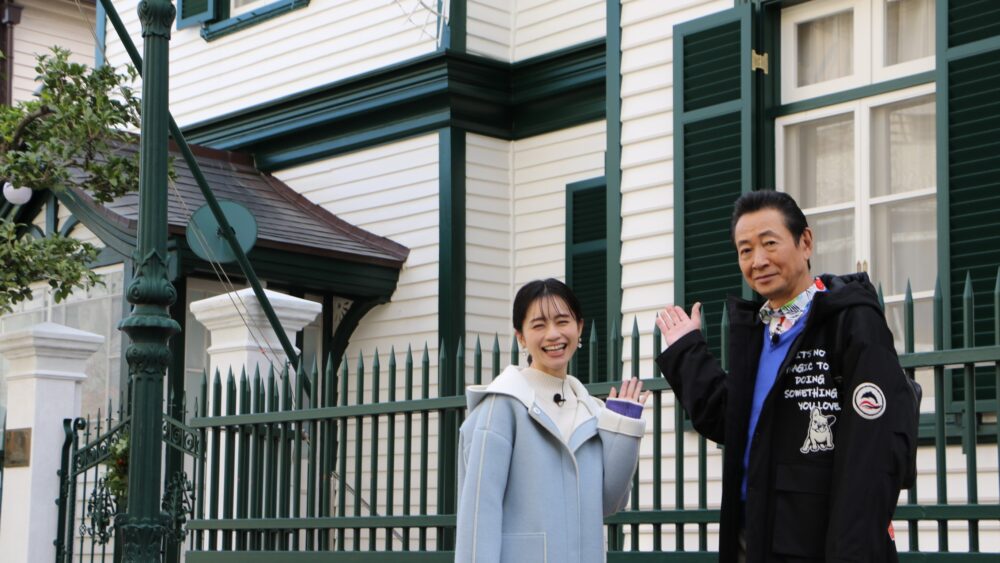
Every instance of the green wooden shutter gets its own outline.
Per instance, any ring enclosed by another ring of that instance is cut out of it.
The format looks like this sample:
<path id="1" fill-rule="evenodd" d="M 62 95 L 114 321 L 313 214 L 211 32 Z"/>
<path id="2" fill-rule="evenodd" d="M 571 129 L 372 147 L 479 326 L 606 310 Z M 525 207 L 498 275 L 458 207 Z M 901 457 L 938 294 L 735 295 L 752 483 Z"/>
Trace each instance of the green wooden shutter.
<path id="1" fill-rule="evenodd" d="M 217 18 L 217 11 L 219 2 L 228 2 L 228 0 L 177 0 L 177 29 L 182 29 L 199 25 L 205 22 L 213 20 Z"/>
<path id="2" fill-rule="evenodd" d="M 938 86 L 937 102 L 939 149 L 938 185 L 939 228 L 941 235 L 941 261 L 942 284 L 950 290 L 950 313 L 951 343 L 955 348 L 964 346 L 962 296 L 967 275 L 971 275 L 975 303 L 974 344 L 980 346 L 996 344 L 993 328 L 993 295 L 1000 258 L 1000 224 L 995 215 L 1000 206 L 1000 81 L 1000 11 L 993 0 L 938 2 L 937 48 Z M 995 371 L 991 369 L 977 370 L 976 395 L 979 400 L 993 400 L 996 396 Z M 955 399 L 963 401 L 962 378 L 956 377 Z"/>
<path id="3" fill-rule="evenodd" d="M 752 190 L 752 131 L 754 113 L 751 92 L 754 71 L 750 69 L 751 51 L 751 5 L 747 4 L 675 26 L 674 31 L 674 131 L 675 303 L 689 309 L 696 302 L 702 302 L 709 328 L 709 344 L 714 353 L 720 353 L 720 323 L 726 295 L 741 293 L 742 280 L 729 234 L 729 224 L 734 201 L 743 193 Z"/>
<path id="4" fill-rule="evenodd" d="M 575 375 L 585 382 L 589 379 L 589 346 L 591 328 L 596 325 L 598 336 L 598 370 L 599 380 L 607 377 L 607 292 L 606 186 L 604 177 L 571 184 L 567 185 L 567 222 L 566 269 L 567 283 L 580 300 L 586 325 L 583 336 L 584 347 L 576 356 L 576 368 Z"/>

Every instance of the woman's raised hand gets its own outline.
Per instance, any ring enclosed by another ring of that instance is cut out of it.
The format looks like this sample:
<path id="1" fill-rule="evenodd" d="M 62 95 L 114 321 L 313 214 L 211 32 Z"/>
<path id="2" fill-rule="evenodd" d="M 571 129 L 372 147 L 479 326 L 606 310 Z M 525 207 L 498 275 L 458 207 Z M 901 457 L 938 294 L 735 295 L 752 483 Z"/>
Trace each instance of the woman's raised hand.
<path id="1" fill-rule="evenodd" d="M 664 337 L 666 345 L 670 346 L 686 334 L 695 330 L 701 330 L 701 303 L 695 303 L 690 316 L 685 312 L 683 308 L 675 305 L 667 305 L 663 310 L 658 313 L 656 323 Z"/>
<path id="2" fill-rule="evenodd" d="M 644 405 L 649 395 L 649 391 L 642 391 L 642 381 L 634 377 L 630 379 L 623 379 L 621 386 L 621 394 L 617 392 L 616 388 L 612 386 L 609 393 L 608 398 L 625 400 Z"/>

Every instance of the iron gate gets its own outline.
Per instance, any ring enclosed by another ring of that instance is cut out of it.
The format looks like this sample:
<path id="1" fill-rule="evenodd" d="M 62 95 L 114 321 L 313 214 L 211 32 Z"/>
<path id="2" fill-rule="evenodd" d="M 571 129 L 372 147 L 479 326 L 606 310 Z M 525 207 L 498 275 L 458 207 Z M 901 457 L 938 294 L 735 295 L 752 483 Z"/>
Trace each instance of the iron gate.
<path id="1" fill-rule="evenodd" d="M 126 509 L 128 488 L 128 459 L 130 419 L 120 408 L 114 415 L 109 407 L 107 415 L 94 418 L 63 419 L 65 438 L 61 453 L 60 486 L 56 547 L 56 563 L 120 561 L 123 553 L 121 536 L 118 524 Z M 199 471 L 204 471 L 203 441 L 200 432 L 165 414 L 162 435 L 167 470 L 161 502 L 163 522 L 166 532 L 161 550 L 163 561 L 179 561 L 180 545 L 186 533 L 184 525 L 192 514 L 195 498 L 193 483 Z M 149 478 L 161 478 L 158 473 Z"/>

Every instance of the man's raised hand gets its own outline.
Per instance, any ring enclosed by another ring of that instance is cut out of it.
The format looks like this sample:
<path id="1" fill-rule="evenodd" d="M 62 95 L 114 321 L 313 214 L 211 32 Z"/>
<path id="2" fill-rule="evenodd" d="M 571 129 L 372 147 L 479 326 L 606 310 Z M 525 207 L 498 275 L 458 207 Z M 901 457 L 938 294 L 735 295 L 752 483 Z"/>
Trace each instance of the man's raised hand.
<path id="1" fill-rule="evenodd" d="M 681 306 L 668 305 L 658 313 L 656 323 L 660 330 L 665 340 L 666 345 L 670 346 L 686 334 L 701 328 L 701 303 L 694 303 L 690 317 Z"/>

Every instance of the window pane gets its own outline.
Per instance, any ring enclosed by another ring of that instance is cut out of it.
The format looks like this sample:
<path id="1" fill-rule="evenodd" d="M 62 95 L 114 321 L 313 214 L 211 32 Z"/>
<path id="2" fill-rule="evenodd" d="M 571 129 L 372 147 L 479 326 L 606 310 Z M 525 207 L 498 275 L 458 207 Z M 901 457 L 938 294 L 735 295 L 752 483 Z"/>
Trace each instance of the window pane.
<path id="1" fill-rule="evenodd" d="M 845 211 L 811 216 L 807 218 L 814 235 L 814 252 L 811 261 L 811 270 L 814 274 L 829 273 L 841 274 L 855 271 L 854 224 L 854 210 Z"/>
<path id="2" fill-rule="evenodd" d="M 872 193 L 875 197 L 934 188 L 936 183 L 935 101 L 932 95 L 874 108 L 872 116 Z"/>
<path id="3" fill-rule="evenodd" d="M 886 66 L 923 58 L 933 55 L 935 46 L 935 10 L 933 0 L 885 0 L 885 34 L 884 57 Z"/>
<path id="4" fill-rule="evenodd" d="M 796 26 L 797 54 L 797 86 L 805 86 L 847 76 L 853 75 L 853 11 L 847 11 L 800 23 Z"/>
<path id="5" fill-rule="evenodd" d="M 803 209 L 853 201 L 855 188 L 854 157 L 854 115 L 849 113 L 788 126 L 785 130 L 785 190 L 794 197 Z"/>
<path id="6" fill-rule="evenodd" d="M 913 291 L 933 291 L 937 271 L 936 242 L 936 200 L 934 196 L 901 201 L 872 206 L 872 261 L 870 270 L 875 283 L 881 282 L 886 295 L 901 294 L 905 292 L 908 277 Z"/>

